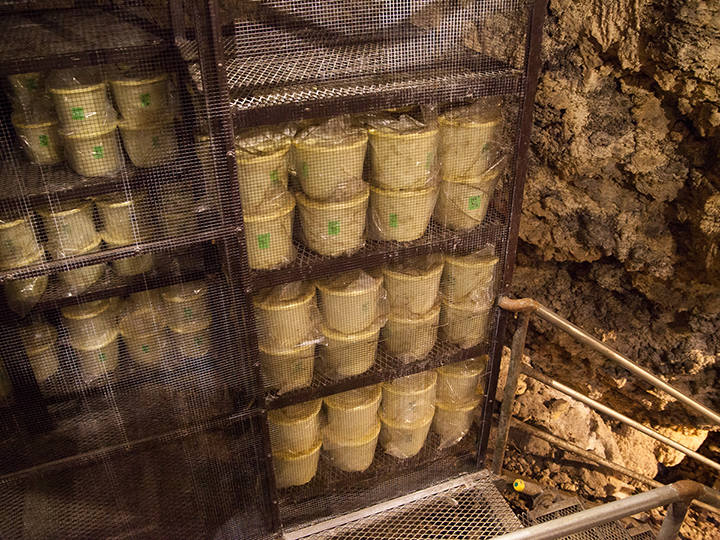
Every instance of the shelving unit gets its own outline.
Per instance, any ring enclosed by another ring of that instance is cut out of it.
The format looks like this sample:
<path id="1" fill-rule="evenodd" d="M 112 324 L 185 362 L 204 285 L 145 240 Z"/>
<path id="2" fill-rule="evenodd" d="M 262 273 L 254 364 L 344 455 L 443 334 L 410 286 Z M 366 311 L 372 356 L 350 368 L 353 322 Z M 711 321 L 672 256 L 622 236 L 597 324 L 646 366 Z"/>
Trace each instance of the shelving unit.
<path id="1" fill-rule="evenodd" d="M 49 538 L 81 534 L 96 538 L 128 534 L 134 537 L 203 537 L 222 526 L 234 513 L 262 507 L 266 500 L 246 481 L 265 466 L 257 453 L 237 447 L 263 429 L 258 422 L 257 389 L 242 343 L 245 333 L 243 298 L 235 292 L 232 259 L 238 259 L 239 247 L 230 175 L 222 163 L 203 162 L 220 130 L 201 108 L 196 110 L 184 89 L 190 73 L 174 42 L 175 33 L 201 34 L 197 27 L 208 24 L 205 12 L 187 27 L 173 18 L 191 8 L 178 1 L 145 9 L 140 1 L 128 6 L 110 2 L 69 1 L 51 8 L 30 2 L 0 7 L 0 190 L 0 211 L 30 216 L 41 246 L 47 241 L 41 219 L 32 211 L 39 206 L 112 194 L 147 192 L 149 208 L 154 234 L 118 248 L 104 242 L 100 251 L 0 269 L 0 285 L 49 276 L 46 289 L 28 314 L 14 314 L 0 292 L 0 354 L 12 386 L 12 395 L 0 405 L 2 519 L 0 537 L 21 538 L 34 534 Z M 171 98 L 178 106 L 173 126 L 178 148 L 177 158 L 151 167 L 138 167 L 122 144 L 125 166 L 113 177 L 82 177 L 67 163 L 41 165 L 31 164 L 13 130 L 7 77 L 16 74 L 97 67 L 105 71 L 111 65 L 143 65 L 149 61 L 169 74 Z M 210 352 L 197 360 L 180 354 L 180 335 L 164 327 L 166 311 L 157 311 L 166 350 L 162 369 L 134 362 L 128 343 L 120 340 L 118 368 L 92 381 L 86 381 L 60 314 L 66 307 L 204 280 L 212 316 Z M 58 330 L 59 366 L 46 382 L 37 380 L 18 331 L 29 322 L 41 320 Z M 191 199 L 190 227 L 171 234 L 163 229 L 162 213 L 174 209 L 163 202 L 161 187 L 173 192 L 189 185 Z M 101 277 L 80 293 L 70 295 L 54 274 L 107 263 Z M 154 256 L 153 270 L 137 275 L 118 275 L 114 263 L 146 253 Z M 211 140 L 201 154 L 195 135 L 204 132 Z M 104 493 L 98 494 L 94 478 L 105 484 Z M 215 97 L 203 95 L 206 112 Z M 100 231 L 101 222 L 95 210 L 95 228 Z M 27 522 L 42 515 L 47 521 Z"/>
<path id="2" fill-rule="evenodd" d="M 253 298 L 261 290 L 298 281 L 312 281 L 355 270 L 368 270 L 436 253 L 466 255 L 491 244 L 498 260 L 494 290 L 501 293 L 511 280 L 538 68 L 544 0 L 490 0 L 418 2 L 416 6 L 440 10 L 422 22 L 412 19 L 376 28 L 377 20 L 360 17 L 360 32 L 333 18 L 330 25 L 305 20 L 291 8 L 295 0 L 242 1 L 219 5 L 217 0 L 118 1 L 64 0 L 55 8 L 13 1 L 0 8 L 0 77 L 38 71 L 155 62 L 171 75 L 178 104 L 175 126 L 179 151 L 177 160 L 147 168 L 127 164 L 117 176 L 84 178 L 67 165 L 38 166 L 29 163 L 12 131 L 10 100 L 0 98 L 0 211 L 31 215 L 41 243 L 47 240 L 41 220 L 31 212 L 40 205 L 146 190 L 155 234 L 116 248 L 104 244 L 100 251 L 0 270 L 0 285 L 51 275 L 42 297 L 24 317 L 12 312 L 4 299 L 0 305 L 0 353 L 14 391 L 0 413 L 0 537 L 84 535 L 90 537 L 267 539 L 308 522 L 352 510 L 483 468 L 506 323 L 498 308 L 491 309 L 487 338 L 467 349 L 438 339 L 427 357 L 406 363 L 390 354 L 381 338 L 373 367 L 358 375 L 335 379 L 315 368 L 311 385 L 281 393 L 264 389 Z M 453 231 L 432 220 L 421 238 L 408 242 L 366 240 L 360 249 L 334 258 L 317 254 L 296 235 L 292 240 L 297 256 L 283 267 L 250 269 L 234 142 L 241 129 L 424 105 L 439 113 L 492 95 L 504 98 L 502 141 L 506 165 L 483 222 L 467 231 Z M 484 378 L 485 393 L 474 428 L 457 443 L 439 451 L 440 437 L 432 431 L 420 452 L 406 460 L 391 456 L 378 444 L 371 464 L 364 472 L 340 472 L 323 451 L 315 477 L 304 485 L 278 489 L 268 417 L 279 409 L 483 356 L 491 357 Z M 121 342 L 119 367 L 100 380 L 85 382 L 62 319 L 64 307 L 193 282 L 204 279 L 212 318 L 212 351 L 198 360 L 181 359 L 176 347 L 164 357 L 176 363 L 161 370 L 131 360 L 129 343 Z M 41 318 L 59 330 L 60 366 L 52 381 L 38 383 L 18 331 L 27 321 Z M 486 19 L 510 13 L 525 33 L 523 62 L 466 40 Z M 181 186 L 191 182 L 195 230 L 169 235 L 162 233 L 162 186 Z M 68 295 L 53 274 L 108 263 L 102 277 L 78 295 Z M 119 276 L 109 265 L 127 258 L 152 253 L 156 268 L 138 276 Z M 60 524 L 49 534 L 47 523 L 27 524 L 43 510 Z M 108 494 L 99 494 L 94 478 L 106 485 Z"/>

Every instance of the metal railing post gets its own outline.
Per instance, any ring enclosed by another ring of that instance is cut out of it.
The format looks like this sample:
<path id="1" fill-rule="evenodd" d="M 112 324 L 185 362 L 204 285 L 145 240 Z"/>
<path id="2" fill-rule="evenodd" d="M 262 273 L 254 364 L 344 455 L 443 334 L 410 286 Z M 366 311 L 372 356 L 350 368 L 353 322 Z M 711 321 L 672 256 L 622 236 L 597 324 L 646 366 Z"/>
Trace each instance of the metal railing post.
<path id="1" fill-rule="evenodd" d="M 661 528 L 655 540 L 676 540 L 690 505 L 685 501 L 679 501 L 673 503 L 668 506 L 665 517 L 662 523 Z"/>
<path id="2" fill-rule="evenodd" d="M 503 397 L 492 463 L 492 472 L 497 475 L 501 474 L 505 451 L 508 437 L 513 404 L 516 392 L 522 358 L 529 322 L 529 312 L 521 311 L 518 316 L 517 325 L 513 338 L 511 352 L 506 381 L 503 392 Z"/>

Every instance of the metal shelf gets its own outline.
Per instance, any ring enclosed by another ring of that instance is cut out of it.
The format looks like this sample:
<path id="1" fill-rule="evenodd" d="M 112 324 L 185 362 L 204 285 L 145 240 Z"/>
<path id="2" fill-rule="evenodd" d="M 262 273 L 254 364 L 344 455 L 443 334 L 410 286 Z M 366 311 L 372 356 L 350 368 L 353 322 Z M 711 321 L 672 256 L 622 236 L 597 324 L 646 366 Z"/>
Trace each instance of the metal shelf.
<path id="1" fill-rule="evenodd" d="M 5 75 L 130 61 L 134 62 L 144 58 L 153 58 L 168 48 L 168 42 L 162 38 L 108 11 L 75 9 L 52 12 L 37 12 L 24 15 L 16 14 L 3 14 L 0 18 L 0 75 Z"/>
<path id="2" fill-rule="evenodd" d="M 336 257 L 325 257 L 313 252 L 299 242 L 294 242 L 298 253 L 296 259 L 283 268 L 271 270 L 255 270 L 250 272 L 250 292 L 293 281 L 316 279 L 355 269 L 366 269 L 380 266 L 385 263 L 396 262 L 433 252 L 477 248 L 500 238 L 503 228 L 502 222 L 493 218 L 493 212 L 488 212 L 489 218 L 482 224 L 468 231 L 462 232 L 451 231 L 431 221 L 425 234 L 420 239 L 409 242 L 378 241 L 368 240 L 362 248 L 353 254 Z"/>
<path id="3" fill-rule="evenodd" d="M 279 88 L 250 87 L 245 89 L 231 89 L 231 111 L 238 125 L 246 126 L 279 123 L 297 119 L 321 117 L 403 106 L 444 103 L 493 95 L 517 95 L 523 87 L 524 77 L 521 71 L 505 67 L 496 63 L 493 70 L 479 72 L 465 67 L 459 70 L 438 68 L 431 71 L 364 77 L 349 80 L 290 85 Z M 241 66 L 232 64 L 228 68 L 231 86 L 233 81 L 233 68 L 241 72 Z"/>
<path id="4" fill-rule="evenodd" d="M 266 408 L 271 409 L 281 408 L 289 405 L 324 397 L 348 390 L 362 387 L 429 370 L 444 365 L 458 362 L 486 354 L 491 349 L 486 341 L 465 350 L 438 339 L 432 350 L 424 359 L 406 364 L 393 357 L 386 352 L 381 341 L 378 346 L 378 352 L 374 365 L 367 371 L 356 376 L 340 379 L 330 379 L 316 370 L 312 384 L 308 387 L 298 389 L 279 394 L 275 392 L 269 394 L 266 398 Z"/>

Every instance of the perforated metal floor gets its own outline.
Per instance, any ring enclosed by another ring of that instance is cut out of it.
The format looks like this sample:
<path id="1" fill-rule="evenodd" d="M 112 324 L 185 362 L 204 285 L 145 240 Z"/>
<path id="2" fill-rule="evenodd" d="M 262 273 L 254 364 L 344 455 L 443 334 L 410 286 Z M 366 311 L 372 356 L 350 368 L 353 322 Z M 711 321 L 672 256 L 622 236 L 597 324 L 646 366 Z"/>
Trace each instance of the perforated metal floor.
<path id="1" fill-rule="evenodd" d="M 547 522 L 583 511 L 585 507 L 579 499 L 569 499 L 559 501 L 546 509 L 531 511 L 523 521 L 529 526 Z M 626 529 L 616 522 L 611 522 L 592 529 L 563 537 L 561 540 L 633 540 L 634 537 L 630 535 Z"/>
<path id="2" fill-rule="evenodd" d="M 452 539 L 465 538 L 475 540 L 490 538 L 521 529 L 522 525 L 493 483 L 496 478 L 488 470 L 469 475 L 465 475 L 412 494 L 385 502 L 355 513 L 304 528 L 285 532 L 285 540 L 328 540 L 332 539 L 357 540 Z"/>

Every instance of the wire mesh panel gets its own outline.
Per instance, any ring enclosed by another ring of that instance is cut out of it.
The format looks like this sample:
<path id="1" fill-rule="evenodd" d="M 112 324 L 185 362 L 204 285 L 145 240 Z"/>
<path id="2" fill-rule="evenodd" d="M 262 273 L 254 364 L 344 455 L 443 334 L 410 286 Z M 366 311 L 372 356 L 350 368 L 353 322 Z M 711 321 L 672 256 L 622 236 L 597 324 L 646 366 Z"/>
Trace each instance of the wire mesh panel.
<path id="1" fill-rule="evenodd" d="M 262 392 L 244 346 L 246 324 L 235 261 L 241 258 L 228 164 L 217 156 L 223 127 L 210 119 L 219 102 L 212 90 L 199 97 L 189 92 L 190 66 L 181 56 L 175 38 L 189 33 L 203 40 L 211 23 L 203 2 L 45 1 L 13 0 L 0 4 L 0 281 L 3 287 L 0 341 L 0 450 L 3 516 L 0 534 L 3 538 L 211 538 L 260 537 L 270 526 L 264 478 L 269 474 L 261 443 L 264 432 L 257 401 Z"/>
<path id="2" fill-rule="evenodd" d="M 585 508 L 582 502 L 576 498 L 569 498 L 558 502 L 546 508 L 540 508 L 532 511 L 522 518 L 528 526 L 547 522 L 557 518 L 569 516 L 575 513 L 583 511 Z M 610 522 L 579 533 L 563 537 L 563 539 L 570 540 L 629 540 L 634 537 L 623 527 L 617 522 Z"/>
<path id="3" fill-rule="evenodd" d="M 265 526 L 259 511 L 264 503 L 258 493 L 257 471 L 263 466 L 258 455 L 246 451 L 257 432 L 257 424 L 246 418 L 236 420 L 228 427 L 211 429 L 201 433 L 169 433 L 166 441 L 146 441 L 133 448 L 111 448 L 100 454 L 86 454 L 83 463 L 1 478 L 0 536 L 9 540 L 28 538 L 196 538 L 219 539 L 260 537 Z"/>
<path id="4" fill-rule="evenodd" d="M 321 525 L 288 531 L 292 538 L 328 539 L 333 538 L 401 539 L 410 538 L 491 538 L 520 529 L 521 525 L 486 473 L 468 475 L 424 491 L 399 499 L 387 501 L 365 511 L 341 517 L 327 527 Z"/>

